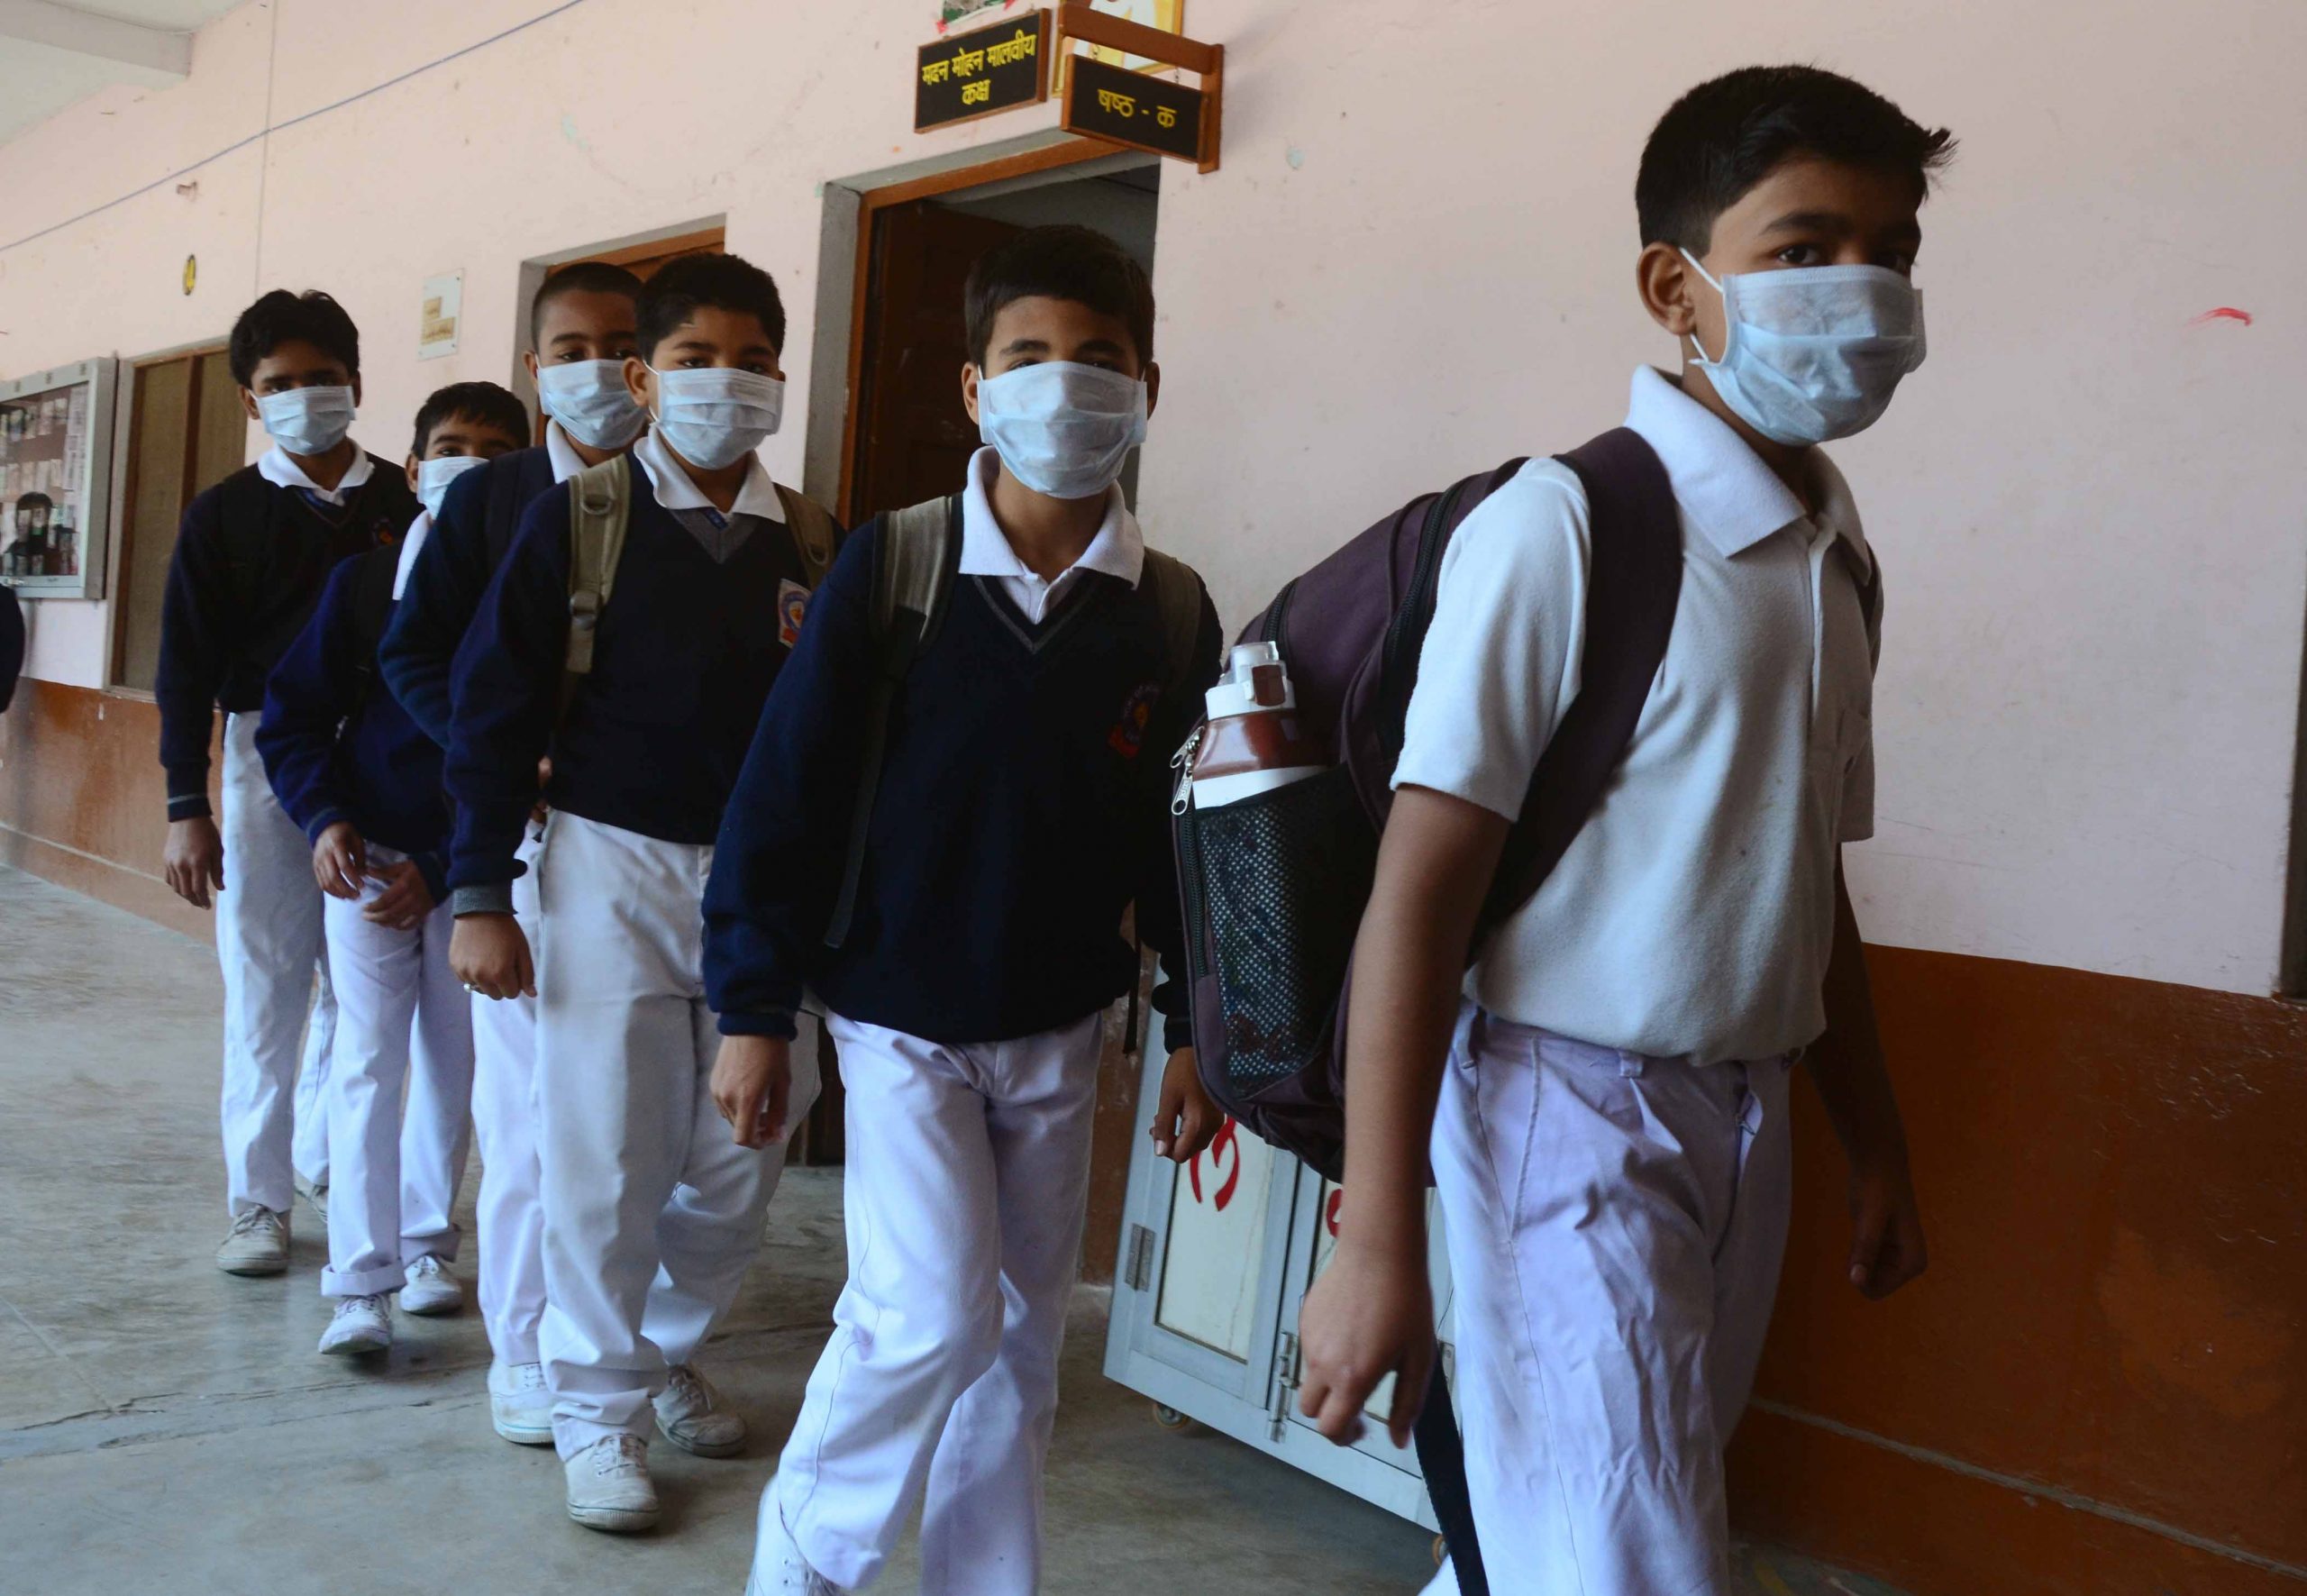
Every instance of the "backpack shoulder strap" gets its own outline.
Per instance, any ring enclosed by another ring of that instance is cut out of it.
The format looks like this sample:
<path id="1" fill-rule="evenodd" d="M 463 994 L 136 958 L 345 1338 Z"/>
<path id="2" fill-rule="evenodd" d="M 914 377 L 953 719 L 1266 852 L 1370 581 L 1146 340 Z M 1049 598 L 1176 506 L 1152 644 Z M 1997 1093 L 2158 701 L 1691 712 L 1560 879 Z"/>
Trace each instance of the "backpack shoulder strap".
<path id="1" fill-rule="evenodd" d="M 825 937 L 825 946 L 842 947 L 853 921 L 895 696 L 914 661 L 933 639 L 952 585 L 959 551 L 961 499 L 956 496 L 916 505 L 881 516 L 875 547 L 871 622 L 881 656 L 866 712 L 865 736 L 841 884 Z"/>
<path id="2" fill-rule="evenodd" d="M 570 616 L 564 670 L 570 679 L 590 673 L 598 620 L 611 596 L 629 522 L 631 494 L 630 459 L 620 453 L 570 478 Z"/>
<path id="3" fill-rule="evenodd" d="M 1620 427 L 1559 458 L 1580 479 L 1587 500 L 1591 556 L 1584 605 L 1585 633 L 1579 692 L 1536 764 L 1519 819 L 1509 835 L 1481 922 L 1491 929 L 1535 895 L 1602 798 L 1628 746 L 1664 655 L 1679 602 L 1682 564 L 1679 513 L 1666 470 L 1651 447 L 1632 430 Z"/>
<path id="4" fill-rule="evenodd" d="M 806 585 L 813 589 L 819 586 L 838 554 L 843 531 L 830 512 L 812 498 L 779 482 L 774 486 L 804 571 Z"/>
<path id="5" fill-rule="evenodd" d="M 1172 702 L 1188 691 L 1201 662 L 1196 657 L 1201 625 L 1203 585 L 1198 574 L 1181 561 L 1148 547 L 1144 552 L 1145 575 L 1150 580 L 1164 637 L 1163 702 Z"/>

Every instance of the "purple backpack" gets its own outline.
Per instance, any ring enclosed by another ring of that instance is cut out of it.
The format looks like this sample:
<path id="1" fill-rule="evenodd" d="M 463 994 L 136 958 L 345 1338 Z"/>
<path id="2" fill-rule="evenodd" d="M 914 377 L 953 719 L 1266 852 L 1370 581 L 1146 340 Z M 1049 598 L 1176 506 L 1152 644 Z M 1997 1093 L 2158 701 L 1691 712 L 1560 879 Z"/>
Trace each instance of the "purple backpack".
<path id="1" fill-rule="evenodd" d="M 1193 808 L 1184 775 L 1172 810 L 1195 1041 L 1204 1086 L 1241 1124 L 1336 1180 L 1342 1168 L 1347 977 L 1357 928 L 1367 898 L 1444 552 L 1464 517 L 1522 469 L 1521 459 L 1413 500 L 1285 586 L 1241 639 L 1279 645 L 1308 734 L 1333 749 L 1334 766 L 1322 774 L 1211 810 Z M 1475 945 L 1536 891 L 1603 795 L 1625 752 L 1664 655 L 1679 599 L 1682 554 L 1676 505 L 1663 464 L 1636 433 L 1619 428 L 1558 458 L 1582 481 L 1589 507 L 1591 552 L 1580 690 L 1539 762 L 1482 913 Z M 1189 772 L 1199 731 L 1175 762 Z"/>

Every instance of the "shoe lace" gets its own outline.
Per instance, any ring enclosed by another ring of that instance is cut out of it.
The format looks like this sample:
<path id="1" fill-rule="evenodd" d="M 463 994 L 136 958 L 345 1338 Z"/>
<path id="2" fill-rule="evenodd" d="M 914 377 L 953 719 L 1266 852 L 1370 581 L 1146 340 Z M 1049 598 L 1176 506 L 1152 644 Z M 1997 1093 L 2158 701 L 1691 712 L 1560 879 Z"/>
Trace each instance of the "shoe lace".
<path id="1" fill-rule="evenodd" d="M 411 1280 L 438 1278 L 445 1272 L 439 1257 L 433 1254 L 424 1254 L 409 1266 L 406 1272 L 406 1277 Z"/>
<path id="2" fill-rule="evenodd" d="M 595 1448 L 595 1468 L 597 1475 L 605 1478 L 623 1473 L 637 1472 L 645 1464 L 647 1446 L 638 1437 L 626 1432 L 609 1437 L 608 1442 Z"/>
<path id="3" fill-rule="evenodd" d="M 229 1236 L 235 1238 L 259 1231 L 278 1232 L 281 1227 L 280 1217 L 273 1210 L 260 1205 L 242 1211 L 235 1218 Z"/>
<path id="4" fill-rule="evenodd" d="M 547 1382 L 541 1363 L 531 1363 L 513 1366 L 516 1390 L 524 1391 L 547 1390 Z"/>
<path id="5" fill-rule="evenodd" d="M 382 1312 L 384 1299 L 381 1294 L 363 1294 L 339 1299 L 334 1316 L 339 1318 L 356 1313 Z"/>
<path id="6" fill-rule="evenodd" d="M 711 1407 L 711 1395 L 702 1378 L 689 1364 L 673 1365 L 668 1372 L 668 1394 L 672 1396 L 686 1409 L 699 1410 Z"/>

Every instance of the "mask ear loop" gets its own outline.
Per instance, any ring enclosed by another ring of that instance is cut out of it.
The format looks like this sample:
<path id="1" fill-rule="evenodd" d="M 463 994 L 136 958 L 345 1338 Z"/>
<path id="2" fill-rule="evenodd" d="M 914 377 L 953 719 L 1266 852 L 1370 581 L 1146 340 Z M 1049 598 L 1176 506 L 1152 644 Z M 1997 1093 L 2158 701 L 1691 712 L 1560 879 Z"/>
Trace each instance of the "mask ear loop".
<path id="1" fill-rule="evenodd" d="M 1726 323 L 1726 359 L 1728 354 L 1728 296 L 1722 283 L 1708 273 L 1699 260 L 1685 249 L 1678 247 L 1678 251 L 1693 270 L 1715 290 L 1724 302 Z M 1719 366 L 1719 362 L 1707 356 L 1694 329 L 1688 336 L 1701 366 L 1712 367 Z"/>

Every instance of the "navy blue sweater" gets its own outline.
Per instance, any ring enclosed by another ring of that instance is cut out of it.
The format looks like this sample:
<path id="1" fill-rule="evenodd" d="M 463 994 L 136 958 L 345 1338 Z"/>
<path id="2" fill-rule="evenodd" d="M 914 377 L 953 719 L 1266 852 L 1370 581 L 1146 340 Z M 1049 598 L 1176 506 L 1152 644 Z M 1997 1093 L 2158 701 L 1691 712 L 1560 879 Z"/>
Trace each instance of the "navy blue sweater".
<path id="1" fill-rule="evenodd" d="M 383 616 L 363 616 L 364 588 L 379 581 L 388 596 L 398 550 L 387 547 L 341 563 L 329 579 L 312 618 L 286 651 L 269 679 L 257 743 L 269 781 L 288 816 L 313 843 L 333 824 L 349 821 L 363 839 L 408 854 L 421 868 L 436 901 L 445 898 L 445 857 L 451 821 L 442 790 L 440 750 L 376 679 L 376 643 Z"/>
<path id="2" fill-rule="evenodd" d="M 555 484 L 549 449 L 540 445 L 499 456 L 453 481 L 420 550 L 378 654 L 385 683 L 429 736 L 444 747 L 449 738 L 452 661 L 494 572 L 510 549 L 527 506 Z"/>
<path id="3" fill-rule="evenodd" d="M 1165 638 L 1151 588 L 1090 572 L 1036 628 L 986 579 L 957 576 L 938 632 L 897 691 L 853 924 L 839 951 L 823 945 L 844 862 L 862 767 L 867 703 L 880 662 L 870 611 L 879 520 L 853 535 L 810 606 L 798 650 L 770 699 L 722 829 L 705 902 L 707 994 L 725 1033 L 789 1035 L 805 985 L 841 1016 L 949 1044 L 1018 1038 L 1080 1020 L 1130 990 L 1136 960 L 1119 931 L 1123 910 L 1135 899 L 1139 936 L 1178 969 L 1177 906 L 1168 837 L 1168 762 L 1217 673 L 1222 634 L 1206 595 L 1192 693 L 1177 702 L 1160 702 Z M 1183 990 L 1156 992 L 1175 1046 L 1184 1043 Z"/>
<path id="4" fill-rule="evenodd" d="M 269 671 L 307 621 L 331 571 L 342 558 L 397 542 L 419 508 L 400 466 L 372 456 L 372 474 L 340 510 L 314 506 L 301 490 L 277 487 L 250 465 L 197 496 L 185 512 L 167 580 L 154 690 L 161 720 L 160 746 L 171 821 L 210 814 L 206 788 L 215 707 L 237 714 L 260 710 Z"/>
<path id="5" fill-rule="evenodd" d="M 537 762 L 550 752 L 553 773 L 544 797 L 554 808 L 673 844 L 710 844 L 767 695 L 787 654 L 777 622 L 780 582 L 801 583 L 803 570 L 789 529 L 765 522 L 722 563 L 690 532 L 652 498 L 646 472 L 635 467 L 629 527 L 608 603 L 597 622 L 593 666 L 556 727 L 569 626 L 570 497 L 547 493 L 532 503 L 456 656 L 446 779 L 457 813 L 450 878 L 460 911 L 496 907 L 493 894 L 521 873 L 515 852 L 535 798 Z"/>

